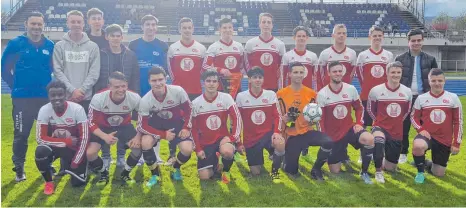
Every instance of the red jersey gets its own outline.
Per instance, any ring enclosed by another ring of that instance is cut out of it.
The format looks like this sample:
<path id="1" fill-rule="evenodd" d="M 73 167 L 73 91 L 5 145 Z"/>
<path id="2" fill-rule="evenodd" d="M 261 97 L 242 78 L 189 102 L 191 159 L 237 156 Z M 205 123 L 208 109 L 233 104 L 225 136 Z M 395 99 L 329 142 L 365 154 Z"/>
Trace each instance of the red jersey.
<path id="1" fill-rule="evenodd" d="M 180 40 L 174 43 L 169 47 L 167 54 L 167 59 L 168 71 L 173 81 L 173 85 L 178 85 L 185 89 L 188 94 L 201 94 L 202 90 L 200 82 L 201 72 L 202 65 L 206 50 L 205 46 L 194 40 L 191 44 L 187 45 L 183 44 Z"/>
<path id="2" fill-rule="evenodd" d="M 283 72 L 283 76 L 285 81 L 284 86 L 287 86 L 292 83 L 288 75 L 289 71 L 288 65 L 293 62 L 299 62 L 305 66 L 305 77 L 303 81 L 304 85 L 312 89 L 316 89 L 316 83 L 315 79 L 316 71 L 316 67 L 318 67 L 318 59 L 317 55 L 313 52 L 306 50 L 301 52 L 294 49 L 287 52 L 283 57 L 282 62 Z"/>
<path id="3" fill-rule="evenodd" d="M 398 88 L 394 89 L 390 89 L 386 83 L 375 86 L 376 87 L 372 88 L 369 94 L 367 105 L 367 109 L 368 113 L 373 120 L 372 126 L 376 126 L 382 128 L 386 131 L 396 140 L 401 141 L 403 136 L 403 121 L 409 114 L 411 107 L 412 98 L 412 94 L 411 90 L 407 87 L 401 84 Z"/>
<path id="4" fill-rule="evenodd" d="M 356 57 L 357 59 L 356 52 L 352 49 L 346 46 L 342 51 L 338 51 L 332 46 L 322 51 L 319 57 L 318 66 L 319 64 L 319 69 L 316 74 L 317 80 L 316 86 L 318 91 L 324 87 L 324 86 L 328 85 L 330 80 L 328 74 L 328 70 L 327 66 L 329 62 L 335 61 L 339 61 L 343 66 L 343 77 L 342 81 L 346 83 L 351 84 L 354 75 L 354 71 L 356 64 Z"/>
<path id="5" fill-rule="evenodd" d="M 285 45 L 282 41 L 278 39 L 273 37 L 269 40 L 264 40 L 260 37 L 254 37 L 246 42 L 245 48 L 246 58 L 246 69 L 248 70 L 255 66 L 261 67 L 264 71 L 264 82 L 263 87 L 264 89 L 275 90 L 283 88 L 283 75 L 281 65 L 281 61 L 284 54 L 286 50 Z"/>
<path id="6" fill-rule="evenodd" d="M 193 108 L 191 116 L 192 128 L 192 134 L 196 149 L 196 153 L 202 151 L 205 146 L 213 144 L 220 139 L 226 136 L 230 137 L 231 142 L 236 143 L 240 143 L 240 134 L 242 130 L 242 122 L 240 113 L 231 95 L 222 92 L 218 92 L 217 96 L 211 100 L 207 99 L 204 94 L 193 100 Z M 230 117 L 232 130 L 230 134 L 228 130 L 227 121 Z"/>
<path id="7" fill-rule="evenodd" d="M 463 129 L 463 120 L 462 105 L 457 95 L 444 90 L 440 95 L 435 96 L 430 92 L 428 92 L 418 96 L 414 104 L 412 113 L 411 114 L 411 121 L 414 128 L 419 132 L 426 130 L 431 136 L 433 138 L 439 142 L 449 147 L 452 145 L 459 148 L 462 140 Z"/>
<path id="8" fill-rule="evenodd" d="M 387 64 L 393 61 L 393 54 L 390 52 L 382 49 L 378 52 L 376 52 L 371 49 L 367 49 L 358 55 L 357 64 L 357 68 L 356 72 L 361 86 L 361 92 L 360 96 L 362 101 L 366 101 L 368 99 L 368 95 L 371 89 L 376 86 L 384 83 L 388 80 L 385 74 Z"/>
<path id="9" fill-rule="evenodd" d="M 335 141 L 340 141 L 355 124 L 364 125 L 363 119 L 364 109 L 361 102 L 356 88 L 352 85 L 345 83 L 341 83 L 343 84 L 342 88 L 334 90 L 328 85 L 319 91 L 317 97 L 317 103 L 322 109 L 322 114 L 321 119 L 319 122 L 319 126 L 320 130 L 328 135 Z M 356 122 L 354 122 L 351 113 L 351 109 L 355 109 Z"/>
<path id="10" fill-rule="evenodd" d="M 236 103 L 241 114 L 243 121 L 244 126 L 243 133 L 243 142 L 245 147 L 248 148 L 253 146 L 266 134 L 270 132 L 279 133 L 281 132 L 281 123 L 282 121 L 277 98 L 275 92 L 268 90 L 263 90 L 258 96 L 254 96 L 249 90 L 239 93 L 236 99 Z"/>

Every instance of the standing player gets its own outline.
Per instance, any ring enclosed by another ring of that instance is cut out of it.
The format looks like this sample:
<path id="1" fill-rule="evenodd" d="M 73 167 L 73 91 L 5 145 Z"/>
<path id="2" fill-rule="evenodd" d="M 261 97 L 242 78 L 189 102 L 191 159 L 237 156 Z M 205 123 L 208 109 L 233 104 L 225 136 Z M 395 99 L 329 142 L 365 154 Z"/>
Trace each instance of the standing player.
<path id="1" fill-rule="evenodd" d="M 33 12 L 26 18 L 25 25 L 27 30 L 26 35 L 21 35 L 9 41 L 2 55 L 1 64 L 1 76 L 11 90 L 11 95 L 13 108 L 12 115 L 14 125 L 13 152 L 12 158 L 14 166 L 13 171 L 17 172 L 15 180 L 18 182 L 25 180 L 24 166 L 28 145 L 28 139 L 31 129 L 39 111 L 40 107 L 48 102 L 46 86 L 51 81 L 52 63 L 51 65 L 54 46 L 53 42 L 42 35 L 44 24 L 44 16 L 38 12 Z"/>
<path id="2" fill-rule="evenodd" d="M 106 35 L 104 30 L 103 29 L 105 22 L 104 18 L 104 14 L 100 9 L 96 8 L 92 8 L 87 11 L 87 22 L 89 26 L 89 30 L 86 31 L 87 34 L 90 40 L 96 43 L 99 47 L 101 49 L 109 47 L 109 43 L 106 39 Z"/>
<path id="3" fill-rule="evenodd" d="M 236 150 L 235 145 L 238 145 L 238 151 L 242 152 L 245 147 L 241 144 L 240 135 L 242 128 L 242 122 L 240 113 L 232 97 L 228 94 L 216 91 L 219 85 L 219 74 L 214 71 L 207 71 L 202 74 L 202 79 L 205 89 L 204 93 L 193 101 L 192 119 L 192 134 L 195 144 L 196 152 L 198 159 L 198 173 L 201 180 L 209 180 L 214 174 L 214 170 L 218 170 L 219 159 L 217 156 L 217 151 L 221 156 L 221 163 L 223 164 L 222 175 L 222 182 L 228 184 L 230 181 L 230 175 L 229 171 L 233 163 L 234 155 Z M 231 121 L 231 134 L 228 130 L 227 121 L 229 117 Z"/>
<path id="4" fill-rule="evenodd" d="M 149 72 L 149 80 L 152 90 L 145 95 L 141 100 L 139 109 L 138 130 L 143 134 L 142 141 L 150 141 L 154 139 L 158 140 L 164 138 L 170 142 L 170 149 L 176 152 L 177 144 L 180 150 L 173 165 L 174 169 L 171 175 L 174 180 L 182 180 L 180 166 L 185 163 L 190 159 L 193 148 L 193 141 L 190 135 L 190 131 L 191 125 L 190 121 L 191 109 L 191 103 L 185 90 L 179 86 L 173 85 L 166 85 L 166 74 L 164 69 L 160 67 L 153 67 Z M 149 150 L 150 146 L 143 146 L 143 153 L 146 164 L 154 168 L 152 177 L 146 185 L 150 187 L 158 183 L 159 171 L 157 164 L 153 165 L 157 158 L 154 158 L 153 152 Z"/>
<path id="5" fill-rule="evenodd" d="M 376 169 L 375 178 L 378 183 L 385 183 L 385 181 L 382 170 L 382 163 L 384 169 L 390 171 L 396 171 L 398 160 L 401 151 L 403 131 L 403 119 L 408 116 L 411 108 L 412 94 L 410 89 L 405 86 L 400 84 L 402 73 L 402 64 L 399 62 L 393 62 L 387 65 L 387 82 L 376 86 L 371 89 L 368 97 L 367 110 L 373 121 L 373 125 L 372 133 L 374 137 L 375 146 L 374 157 L 374 161 Z"/>
<path id="6" fill-rule="evenodd" d="M 255 66 L 261 67 L 264 71 L 264 84 L 262 88 L 275 91 L 279 89 L 283 88 L 283 75 L 281 65 L 282 58 L 286 51 L 285 44 L 280 40 L 272 36 L 273 22 L 273 16 L 269 13 L 261 13 L 259 16 L 259 27 L 261 31 L 260 35 L 247 41 L 245 45 L 245 55 L 246 69 L 248 70 Z"/>
<path id="7" fill-rule="evenodd" d="M 50 103 L 42 106 L 39 112 L 36 127 L 36 139 L 38 143 L 35 153 L 35 159 L 37 167 L 45 181 L 44 194 L 49 195 L 54 194 L 54 184 L 52 180 L 52 162 L 58 158 L 64 158 L 65 171 L 71 175 L 71 182 L 72 186 L 81 186 L 86 184 L 87 176 L 87 164 L 85 154 L 88 141 L 88 128 L 86 115 L 84 109 L 80 105 L 73 102 L 66 101 L 66 96 L 67 88 L 65 84 L 58 81 L 53 81 L 47 86 L 47 90 Z"/>
<path id="8" fill-rule="evenodd" d="M 282 124 L 280 111 L 276 95 L 273 91 L 261 89 L 264 82 L 264 71 L 259 67 L 254 67 L 247 72 L 250 86 L 249 90 L 239 93 L 236 102 L 244 122 L 245 126 L 243 131 L 244 145 L 246 149 L 246 154 L 251 173 L 258 176 L 264 163 L 263 153 L 263 149 L 267 149 L 273 153 L 273 160 L 271 172 L 271 177 L 274 183 L 280 182 L 279 170 L 285 154 L 285 140 L 281 134 Z"/>
<path id="9" fill-rule="evenodd" d="M 431 149 L 433 162 L 431 170 L 435 176 L 444 176 L 447 164 L 450 154 L 454 155 L 458 154 L 462 139 L 463 129 L 463 118 L 462 105 L 457 95 L 444 90 L 445 78 L 443 71 L 437 68 L 433 68 L 428 75 L 430 91 L 419 96 L 415 102 L 411 116 L 413 127 L 418 131 L 418 135 L 414 138 L 413 145 L 413 157 L 418 170 L 415 180 L 416 183 L 424 183 L 425 178 L 424 173 L 425 154 L 428 149 Z"/>
<path id="10" fill-rule="evenodd" d="M 188 94 L 191 101 L 202 94 L 201 84 L 196 80 L 200 80 L 202 66 L 206 51 L 206 47 L 193 39 L 193 35 L 194 29 L 193 20 L 186 17 L 180 19 L 178 26 L 182 39 L 170 45 L 167 56 L 168 58 L 168 71 L 173 81 L 173 84 L 181 86 Z"/>
<path id="11" fill-rule="evenodd" d="M 137 110 L 141 97 L 136 93 L 128 91 L 128 82 L 126 76 L 122 73 L 117 71 L 112 73 L 108 79 L 108 89 L 94 95 L 90 103 L 89 116 L 89 127 L 92 134 L 90 143 L 86 153 L 90 168 L 96 172 L 100 172 L 100 177 L 99 182 L 108 183 L 109 179 L 108 166 L 104 166 L 104 161 L 98 155 L 99 150 L 104 146 L 114 145 L 117 142 L 122 145 L 124 150 L 128 147 L 132 149 L 127 161 L 123 163 L 131 167 L 135 166 L 141 156 L 140 143 L 141 138 L 134 127 L 131 123 L 131 114 L 133 110 Z"/>
<path id="12" fill-rule="evenodd" d="M 290 70 L 289 75 L 291 79 L 291 85 L 278 91 L 277 95 L 279 102 L 283 102 L 281 111 L 286 113 L 283 119 L 287 125 L 285 132 L 288 136 L 285 149 L 286 152 L 285 159 L 284 171 L 293 175 L 298 175 L 299 159 L 301 151 L 308 148 L 310 146 L 320 146 L 316 161 L 311 171 L 311 177 L 316 180 L 324 180 L 323 174 L 321 169 L 331 152 L 332 151 L 333 143 L 332 139 L 322 132 L 313 130 L 311 124 L 305 120 L 303 115 L 300 112 L 307 104 L 315 101 L 316 95 L 315 91 L 303 85 L 302 82 L 304 78 L 305 70 L 305 66 L 297 61 L 290 64 Z"/>
<path id="13" fill-rule="evenodd" d="M 319 59 L 319 69 L 316 76 L 317 84 L 317 90 L 319 90 L 326 86 L 330 82 L 327 68 L 327 64 L 333 61 L 338 61 L 344 66 L 343 71 L 343 77 L 342 81 L 346 83 L 351 84 L 354 75 L 354 71 L 356 64 L 356 52 L 352 49 L 346 46 L 347 32 L 347 27 L 343 24 L 336 24 L 333 29 L 332 37 L 334 40 L 334 44 L 330 47 L 321 52 Z"/>
<path id="14" fill-rule="evenodd" d="M 241 43 L 233 40 L 233 33 L 234 29 L 231 19 L 225 18 L 219 21 L 220 40 L 210 45 L 206 53 L 206 57 L 203 64 L 203 69 L 206 70 L 216 71 L 221 74 L 224 78 L 228 78 L 231 82 L 228 84 L 231 86 L 220 86 L 223 88 L 227 87 L 231 87 L 230 95 L 234 98 L 240 90 L 242 77 L 245 72 L 244 69 L 244 49 Z"/>
<path id="15" fill-rule="evenodd" d="M 341 168 L 341 163 L 346 159 L 347 153 L 347 146 L 350 144 L 357 149 L 361 148 L 362 162 L 361 179 L 367 184 L 373 184 L 367 171 L 371 161 L 372 152 L 374 147 L 374 137 L 368 132 L 366 132 L 363 126 L 363 108 L 356 88 L 352 85 L 342 82 L 344 67 L 340 62 L 332 62 L 328 64 L 328 73 L 330 77 L 330 83 L 318 92 L 317 99 L 317 103 L 322 109 L 322 115 L 319 124 L 320 130 L 330 136 L 335 143 L 328 160 L 329 168 L 332 173 L 338 173 Z M 355 111 L 356 122 L 355 123 L 351 115 L 351 108 Z"/>

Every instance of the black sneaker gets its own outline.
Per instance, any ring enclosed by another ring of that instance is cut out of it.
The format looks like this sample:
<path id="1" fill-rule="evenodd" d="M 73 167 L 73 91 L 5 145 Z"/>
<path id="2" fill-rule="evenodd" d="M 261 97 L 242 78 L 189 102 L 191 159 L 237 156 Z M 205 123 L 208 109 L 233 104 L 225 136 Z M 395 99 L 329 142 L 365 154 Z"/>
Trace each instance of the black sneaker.
<path id="1" fill-rule="evenodd" d="M 322 170 L 318 169 L 315 169 L 311 170 L 311 175 L 312 179 L 319 181 L 323 181 L 325 180 L 323 176 Z"/>
<path id="2" fill-rule="evenodd" d="M 129 171 L 125 170 L 123 170 L 121 174 L 120 178 L 123 184 L 123 185 L 127 185 L 135 183 L 135 182 L 129 175 Z"/>
<path id="3" fill-rule="evenodd" d="M 25 176 L 23 168 L 19 167 L 15 167 L 12 170 L 17 173 L 16 174 L 15 181 L 17 182 L 21 182 L 25 180 L 26 180 L 26 176 Z"/>
<path id="4" fill-rule="evenodd" d="M 271 178 L 273 183 L 281 183 L 280 175 L 278 171 L 276 172 L 272 172 L 271 174 Z"/>
<path id="5" fill-rule="evenodd" d="M 100 173 L 100 177 L 98 181 L 96 182 L 99 184 L 105 185 L 108 184 L 109 180 L 109 174 L 108 170 L 105 169 L 104 171 Z"/>
<path id="6" fill-rule="evenodd" d="M 301 155 L 304 156 L 308 155 L 308 148 L 306 148 L 301 151 Z"/>

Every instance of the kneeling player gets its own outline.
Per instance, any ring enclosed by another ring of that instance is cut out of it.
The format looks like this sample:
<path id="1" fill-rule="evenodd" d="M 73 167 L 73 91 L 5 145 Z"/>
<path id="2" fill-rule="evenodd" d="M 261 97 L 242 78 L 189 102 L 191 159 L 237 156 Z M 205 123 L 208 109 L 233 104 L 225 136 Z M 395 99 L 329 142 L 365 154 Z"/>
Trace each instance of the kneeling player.
<path id="1" fill-rule="evenodd" d="M 244 91 L 238 94 L 236 101 L 245 125 L 243 132 L 244 144 L 246 151 L 247 158 L 251 173 L 258 176 L 264 163 L 263 150 L 266 149 L 273 153 L 273 161 L 271 173 L 272 180 L 277 183 L 280 182 L 279 170 L 285 153 L 285 141 L 281 134 L 282 122 L 276 95 L 272 90 L 263 90 L 262 85 L 264 82 L 264 71 L 259 67 L 254 67 L 247 72 L 250 87 L 248 91 Z"/>
<path id="2" fill-rule="evenodd" d="M 86 168 L 87 164 L 85 154 L 88 141 L 88 131 L 87 120 L 84 109 L 78 104 L 66 101 L 66 87 L 63 82 L 53 81 L 47 86 L 47 90 L 50 103 L 42 106 L 38 114 L 36 133 L 38 145 L 35 152 L 35 159 L 38 170 L 40 171 L 45 181 L 44 194 L 49 195 L 54 194 L 54 185 L 52 179 L 52 162 L 58 158 L 62 158 L 65 171 L 71 175 L 71 182 L 72 186 L 81 186 L 86 184 L 87 178 L 86 174 L 87 170 Z"/>
<path id="3" fill-rule="evenodd" d="M 174 180 L 182 180 L 180 167 L 190 159 L 194 146 L 192 138 L 190 136 L 190 127 L 191 103 L 187 94 L 180 86 L 166 84 L 166 74 L 163 68 L 156 66 L 149 71 L 149 81 L 151 89 L 141 100 L 139 108 L 139 113 L 138 130 L 144 134 L 142 138 L 143 142 L 143 153 L 145 161 L 149 165 L 153 165 L 153 175 L 151 179 L 146 185 L 150 187 L 158 183 L 159 169 L 155 163 L 158 160 L 151 150 L 146 148 L 151 148 L 150 144 L 157 141 L 153 139 L 159 137 L 164 138 L 169 141 L 172 148 L 176 153 L 176 145 L 180 150 L 176 157 L 176 161 L 173 164 L 174 170 L 171 175 Z"/>
<path id="4" fill-rule="evenodd" d="M 445 78 L 442 69 L 432 69 L 429 74 L 428 78 L 431 91 L 421 95 L 416 99 L 411 116 L 412 124 L 416 129 L 418 133 L 413 142 L 413 157 L 418 170 L 415 180 L 416 183 L 424 183 L 425 178 L 424 174 L 425 152 L 430 149 L 432 152 L 432 160 L 433 162 L 431 170 L 433 175 L 438 176 L 444 176 L 447 164 L 450 154 L 455 155 L 459 153 L 459 149 L 462 138 L 463 114 L 462 109 L 462 105 L 457 95 L 444 90 Z"/>
<path id="5" fill-rule="evenodd" d="M 403 121 L 406 116 L 408 116 L 411 107 L 412 95 L 411 90 L 405 86 L 400 84 L 402 73 L 402 64 L 399 62 L 394 62 L 387 65 L 386 73 L 388 82 L 376 86 L 370 90 L 368 100 L 367 110 L 373 121 L 373 127 L 372 132 L 375 144 L 374 159 L 376 169 L 375 180 L 380 183 L 385 183 L 385 181 L 382 170 L 382 163 L 386 171 L 395 171 L 401 151 L 403 130 Z"/>
<path id="6" fill-rule="evenodd" d="M 367 172 L 371 159 L 374 143 L 374 139 L 372 135 L 364 130 L 363 123 L 363 116 L 364 110 L 355 87 L 349 84 L 342 82 L 343 76 L 343 66 L 339 61 L 329 63 L 328 68 L 328 74 L 331 82 L 318 92 L 317 99 L 317 103 L 322 109 L 323 113 L 319 124 L 320 130 L 331 137 L 335 143 L 328 159 L 329 168 L 331 173 L 337 173 L 341 170 L 341 165 L 347 158 L 347 146 L 350 144 L 357 149 L 361 148 L 362 162 L 361 179 L 367 184 L 373 184 Z M 351 109 L 354 109 L 356 117 L 356 124 L 351 117 Z"/>
<path id="7" fill-rule="evenodd" d="M 217 91 L 219 84 L 219 74 L 214 71 L 207 71 L 203 73 L 201 78 L 205 88 L 205 92 L 193 101 L 192 124 L 192 132 L 195 143 L 198 160 L 197 166 L 200 179 L 205 180 L 210 179 L 214 174 L 214 170 L 221 169 L 216 166 L 220 163 L 217 154 L 221 154 L 221 163 L 223 164 L 222 175 L 222 179 L 223 183 L 230 183 L 230 175 L 229 171 L 233 163 L 235 151 L 235 144 L 239 146 L 238 151 L 243 151 L 243 147 L 240 140 L 240 135 L 242 128 L 242 120 L 238 109 L 231 95 Z M 231 121 L 231 133 L 229 133 L 227 123 L 229 117 Z"/>
<path id="8" fill-rule="evenodd" d="M 109 89 L 100 92 L 94 95 L 91 101 L 89 109 L 89 128 L 92 133 L 90 143 L 87 152 L 87 158 L 91 169 L 95 172 L 100 172 L 100 178 L 98 183 L 102 183 L 107 184 L 109 180 L 109 173 L 98 154 L 103 145 L 112 145 L 121 142 L 126 143 L 125 148 L 131 148 L 131 153 L 126 162 L 128 167 L 134 167 L 141 156 L 140 142 L 141 138 L 134 127 L 131 123 L 131 115 L 132 111 L 137 109 L 141 98 L 138 94 L 127 90 L 128 88 L 128 82 L 124 74 L 120 72 L 114 72 L 109 76 L 108 83 Z M 122 180 L 127 182 L 131 179 L 126 175 L 122 175 Z"/>

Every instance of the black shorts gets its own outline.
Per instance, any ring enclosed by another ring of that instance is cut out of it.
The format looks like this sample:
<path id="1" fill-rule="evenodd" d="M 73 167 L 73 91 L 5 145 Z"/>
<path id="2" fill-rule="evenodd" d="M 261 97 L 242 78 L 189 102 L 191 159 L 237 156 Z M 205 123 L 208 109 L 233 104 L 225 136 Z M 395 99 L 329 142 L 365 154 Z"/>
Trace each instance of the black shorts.
<path id="1" fill-rule="evenodd" d="M 148 124 L 152 127 L 160 130 L 165 131 L 172 129 L 174 129 L 174 131 L 173 131 L 176 135 L 174 139 L 171 141 L 169 141 L 169 142 L 171 146 L 175 146 L 184 141 L 189 141 L 193 142 L 192 136 L 185 139 L 180 139 L 182 138 L 178 137 L 180 131 L 181 131 L 185 121 L 181 120 L 177 122 L 169 121 L 164 122 L 160 122 L 160 120 L 157 121 L 156 119 L 149 119 Z"/>
<path id="2" fill-rule="evenodd" d="M 138 134 L 136 130 L 132 124 L 128 124 L 128 125 L 113 127 L 104 127 L 100 128 L 102 131 L 108 134 L 112 132 L 117 131 L 116 135 L 114 136 L 118 138 L 118 142 L 122 142 L 127 143 Z M 91 133 L 91 137 L 90 142 L 95 142 L 100 144 L 101 145 L 107 145 L 106 142 L 99 137 Z M 125 147 L 127 147 L 126 144 Z"/>
<path id="3" fill-rule="evenodd" d="M 202 159 L 198 159 L 197 165 L 198 171 L 205 169 L 212 168 L 216 167 L 216 166 L 218 163 L 218 158 L 216 153 L 219 152 L 220 143 L 224 137 L 219 137 L 216 142 L 210 145 L 204 147 L 203 150 L 205 154 L 206 158 Z"/>
<path id="4" fill-rule="evenodd" d="M 367 101 L 362 101 L 362 104 L 364 108 L 364 116 L 363 114 L 364 118 L 363 116 L 364 125 L 367 126 L 372 126 L 373 121 L 368 112 L 366 109 L 367 109 Z"/>
<path id="5" fill-rule="evenodd" d="M 263 165 L 264 163 L 264 155 L 263 150 L 266 149 L 272 149 L 272 141 L 271 139 L 273 132 L 270 132 L 266 134 L 255 144 L 252 147 L 246 148 L 246 154 L 249 167 L 250 166 Z"/>
<path id="6" fill-rule="evenodd" d="M 47 145 L 40 145 L 37 147 L 41 146 L 48 147 L 52 153 L 52 160 L 49 162 L 53 162 L 52 163 L 57 159 L 61 158 L 62 168 L 67 171 L 70 175 L 74 175 L 76 176 L 71 178 L 73 186 L 75 184 L 86 183 L 87 175 L 87 160 L 85 155 L 84 155 L 82 160 L 78 167 L 74 169 L 71 168 L 71 165 L 76 152 L 74 149 L 68 148 L 60 148 Z M 86 154 L 85 151 L 84 154 Z"/>
<path id="7" fill-rule="evenodd" d="M 351 144 L 356 150 L 361 148 L 362 146 L 359 141 L 360 136 L 363 132 L 367 131 L 363 130 L 355 134 L 353 128 L 351 128 L 344 137 L 340 140 L 334 143 L 331 154 L 330 155 L 328 159 L 328 164 L 336 164 L 341 162 L 347 159 L 347 150 L 348 144 Z"/>
<path id="8" fill-rule="evenodd" d="M 399 157 L 401 153 L 402 145 L 402 139 L 397 139 L 399 140 L 394 139 L 385 129 L 378 127 L 373 127 L 371 132 L 379 131 L 383 132 L 385 136 L 385 160 L 386 160 L 394 164 L 398 164 Z"/>
<path id="9" fill-rule="evenodd" d="M 428 145 L 428 150 L 431 150 L 432 154 L 432 161 L 433 163 L 441 166 L 446 167 L 450 156 L 451 150 L 451 148 L 439 142 L 434 138 L 429 139 L 419 134 L 417 135 L 416 135 L 415 139 L 421 139 L 425 141 Z"/>

